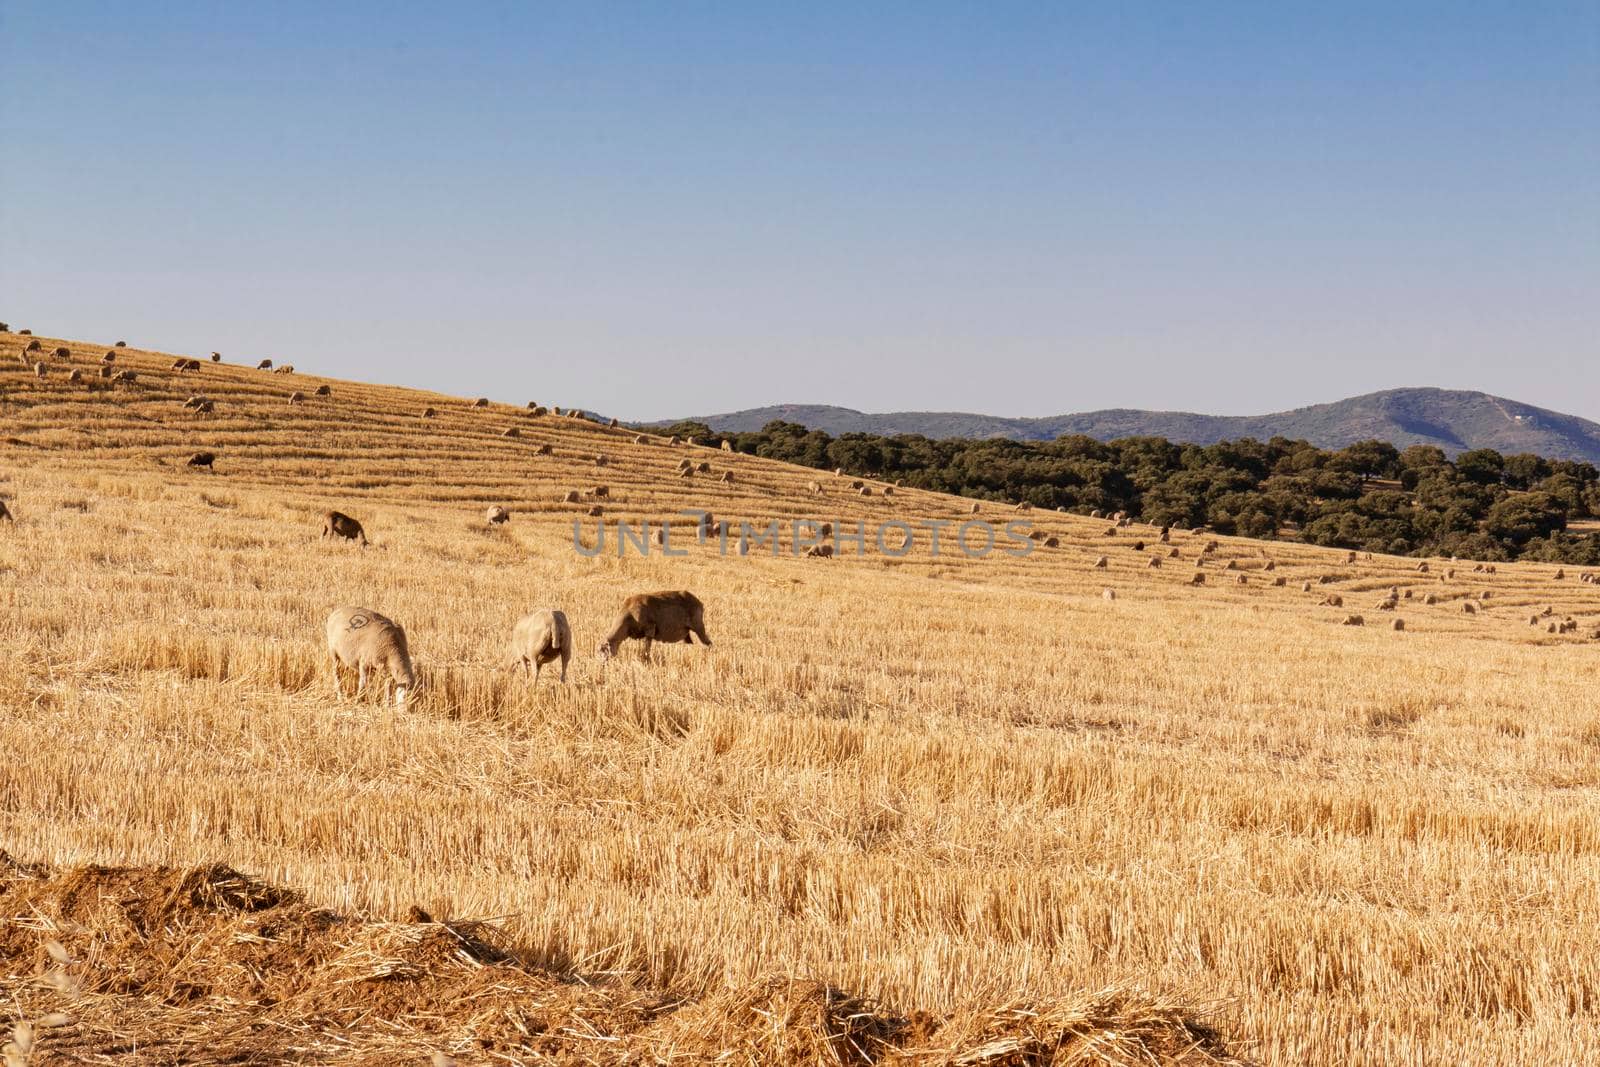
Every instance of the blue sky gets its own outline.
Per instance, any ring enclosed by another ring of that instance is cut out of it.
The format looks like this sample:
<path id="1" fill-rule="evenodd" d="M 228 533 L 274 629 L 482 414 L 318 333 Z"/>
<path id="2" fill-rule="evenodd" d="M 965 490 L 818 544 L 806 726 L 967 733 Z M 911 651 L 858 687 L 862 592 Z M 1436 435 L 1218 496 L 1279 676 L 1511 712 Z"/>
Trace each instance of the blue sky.
<path id="1" fill-rule="evenodd" d="M 1249 414 L 1407 384 L 1478 388 L 1600 419 L 1600 4 L 1578 3 L 701 4 L 102 4 L 0 0 L 0 318 L 44 334 L 293 361 L 301 370 L 649 418 L 795 401 L 1035 415 L 1119 405 Z"/>

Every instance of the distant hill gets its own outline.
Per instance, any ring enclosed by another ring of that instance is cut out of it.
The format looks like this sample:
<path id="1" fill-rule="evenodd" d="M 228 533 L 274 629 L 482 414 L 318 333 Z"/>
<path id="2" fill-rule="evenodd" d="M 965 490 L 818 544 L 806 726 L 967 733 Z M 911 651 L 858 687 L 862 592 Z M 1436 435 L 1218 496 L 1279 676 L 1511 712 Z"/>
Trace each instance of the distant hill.
<path id="1" fill-rule="evenodd" d="M 1479 392 L 1407 387 L 1373 393 L 1331 403 L 1257 416 L 1215 416 L 1192 413 L 1115 409 L 1037 418 L 1009 418 L 958 412 L 905 412 L 874 414 L 828 405 L 778 405 L 695 418 L 722 432 L 751 432 L 775 420 L 794 422 L 835 435 L 857 432 L 885 435 L 918 434 L 932 438 L 963 437 L 1050 440 L 1065 434 L 1081 434 L 1102 440 L 1145 435 L 1201 444 L 1245 437 L 1267 440 L 1275 436 L 1306 440 L 1323 448 L 1341 448 L 1359 440 L 1380 439 L 1402 448 L 1418 444 L 1439 446 L 1452 456 L 1470 449 L 1493 448 L 1507 455 L 1526 452 L 1554 459 L 1584 460 L 1600 464 L 1600 423 Z"/>

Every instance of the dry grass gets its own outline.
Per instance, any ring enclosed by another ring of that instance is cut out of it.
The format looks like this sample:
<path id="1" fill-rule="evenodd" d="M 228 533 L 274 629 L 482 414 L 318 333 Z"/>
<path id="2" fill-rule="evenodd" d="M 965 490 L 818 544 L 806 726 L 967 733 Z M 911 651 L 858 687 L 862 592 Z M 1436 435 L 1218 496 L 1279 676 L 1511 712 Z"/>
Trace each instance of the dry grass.
<path id="1" fill-rule="evenodd" d="M 966 517 L 970 503 L 908 489 L 863 498 L 814 472 L 500 405 L 344 382 L 291 408 L 269 373 L 223 365 L 178 377 L 161 354 L 119 350 L 133 384 L 35 379 L 0 334 L 0 492 L 18 519 L 0 528 L 1 847 L 63 880 L 80 864 L 227 865 L 304 894 L 304 908 L 365 917 L 324 961 L 368 989 L 372 960 L 408 960 L 417 905 L 509 953 L 519 1000 L 597 1022 L 592 1040 L 481 1019 L 466 1001 L 483 961 L 441 967 L 439 1005 L 364 1025 L 286 1007 L 263 1019 L 290 1056 L 384 1063 L 385 1048 L 491 1059 L 469 1043 L 488 1032 L 501 1057 L 672 1059 L 726 1052 L 732 1062 L 1172 1062 L 1227 1053 L 1184 1004 L 1203 1003 L 1232 1051 L 1266 1064 L 1599 1063 L 1600 798 L 1592 705 L 1596 591 L 1535 564 L 1440 580 L 1403 561 L 1220 538 L 1214 564 L 1288 579 L 1188 585 L 1206 536 L 1173 534 L 1183 560 L 1158 570 L 1091 519 L 983 506 L 998 523 L 1025 517 L 1061 542 L 1026 559 L 928 557 L 925 536 L 905 559 L 719 557 L 675 519 L 683 559 L 583 558 L 572 550 L 566 489 L 594 483 L 593 455 L 607 454 L 608 518 L 670 517 L 692 505 L 726 519 Z M 426 686 L 407 710 L 332 702 L 319 624 L 337 603 L 370 605 L 405 625 Z M 168 983 L 206 958 L 178 941 L 145 957 L 151 995 L 94 990 L 104 1014 L 37 1040 L 86 1043 L 144 1025 L 178 1043 L 214 1031 L 217 992 L 195 997 L 195 1018 L 172 1016 Z M 660 647 L 651 666 L 629 651 L 603 671 L 589 654 L 627 592 L 689 587 L 704 600 L 714 648 Z M 512 622 L 535 605 L 565 609 L 578 641 L 572 685 L 528 688 L 497 665 Z M 27 1011 L 54 1010 L 34 980 L 44 919 L 8 905 L 1 982 Z M 1418 594 L 1398 605 L 1408 629 L 1342 627 L 1329 592 L 1370 602 L 1393 584 Z M 374 546 L 319 543 L 320 513 L 334 507 L 360 518 Z M 115 941 L 110 924 L 55 933 L 85 965 Z M 1577 636 L 1526 625 L 1545 605 L 1582 623 Z M 736 479 L 675 477 L 686 455 Z M 196 449 L 217 451 L 217 474 L 182 466 Z M 181 409 L 195 391 L 217 400 L 214 415 Z M 505 528 L 484 528 L 489 503 L 515 513 Z M 1460 601 L 1493 590 L 1470 616 Z"/>

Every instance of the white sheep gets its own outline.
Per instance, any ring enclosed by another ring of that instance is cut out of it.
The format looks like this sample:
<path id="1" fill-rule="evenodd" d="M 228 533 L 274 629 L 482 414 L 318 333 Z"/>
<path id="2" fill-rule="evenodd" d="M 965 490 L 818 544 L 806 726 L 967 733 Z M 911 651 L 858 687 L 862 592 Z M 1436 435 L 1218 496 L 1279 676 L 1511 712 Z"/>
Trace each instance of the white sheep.
<path id="1" fill-rule="evenodd" d="M 514 626 L 511 641 L 512 666 L 521 665 L 531 684 L 536 685 L 543 665 L 560 658 L 561 663 L 560 681 L 565 684 L 568 664 L 572 653 L 572 638 L 570 628 L 564 612 L 557 610 L 536 610 L 520 619 Z"/>
<path id="2" fill-rule="evenodd" d="M 396 707 L 403 707 L 408 696 L 417 686 L 404 630 L 390 619 L 369 609 L 354 607 L 339 607 L 329 615 L 326 624 L 328 649 L 332 665 L 334 690 L 339 699 L 344 699 L 339 668 L 348 667 L 357 670 L 357 700 L 363 695 L 369 670 L 385 674 L 385 703 L 392 688 Z"/>

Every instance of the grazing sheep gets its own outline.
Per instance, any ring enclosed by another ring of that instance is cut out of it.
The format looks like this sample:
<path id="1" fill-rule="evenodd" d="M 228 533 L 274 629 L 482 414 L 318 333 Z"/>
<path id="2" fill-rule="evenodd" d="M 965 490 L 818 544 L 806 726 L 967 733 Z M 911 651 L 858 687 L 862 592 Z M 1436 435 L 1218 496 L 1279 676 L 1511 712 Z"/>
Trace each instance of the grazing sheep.
<path id="1" fill-rule="evenodd" d="M 305 396 L 303 392 L 299 391 L 294 391 L 288 396 L 287 401 L 290 405 L 297 405 L 303 403 Z"/>
<path id="2" fill-rule="evenodd" d="M 73 369 L 69 375 L 68 380 L 72 382 L 80 382 L 83 378 L 83 372 L 79 369 Z"/>
<path id="3" fill-rule="evenodd" d="M 325 627 L 336 696 L 344 700 L 340 672 L 343 667 L 357 670 L 356 700 L 364 694 L 369 670 L 379 672 L 385 679 L 385 704 L 392 689 L 396 707 L 403 707 L 410 691 L 417 687 L 404 630 L 385 616 L 365 608 L 341 607 L 329 614 Z"/>
<path id="4" fill-rule="evenodd" d="M 1558 568 L 1558 569 L 1554 576 L 1554 580 L 1564 580 L 1565 576 L 1564 569 Z"/>
<path id="5" fill-rule="evenodd" d="M 211 352 L 210 358 L 213 363 L 220 363 L 222 360 L 222 355 L 218 352 Z"/>
<path id="6" fill-rule="evenodd" d="M 597 453 L 593 457 L 593 462 L 595 466 L 604 467 L 608 465 L 608 458 L 606 455 Z M 709 466 L 705 469 L 709 472 Z"/>
<path id="7" fill-rule="evenodd" d="M 1203 572 L 1197 572 L 1192 576 L 1190 584 L 1194 586 L 1200 586 L 1205 584 L 1205 576 Z"/>
<path id="8" fill-rule="evenodd" d="M 125 369 L 116 373 L 112 378 L 113 381 L 134 382 L 137 378 L 137 372 L 130 369 Z"/>
<path id="9" fill-rule="evenodd" d="M 1443 580 L 1453 580 L 1456 572 L 1454 568 L 1448 568 L 1443 575 Z"/>
<path id="10" fill-rule="evenodd" d="M 318 385 L 315 391 L 315 396 L 331 396 L 331 388 L 328 384 Z"/>
<path id="11" fill-rule="evenodd" d="M 1162 558 L 1159 556 L 1150 556 L 1147 563 L 1147 568 L 1154 569 L 1159 569 L 1162 565 Z"/>
<path id="12" fill-rule="evenodd" d="M 214 464 L 216 457 L 214 453 L 207 451 L 193 453 L 187 461 L 186 466 L 198 468 L 203 467 L 214 471 Z"/>
<path id="13" fill-rule="evenodd" d="M 1235 571 L 1239 568 L 1236 560 L 1228 560 L 1223 569 L 1226 571 Z"/>
<path id="14" fill-rule="evenodd" d="M 1032 503 L 1027 501 L 1022 501 L 1015 505 L 1014 511 L 1023 512 L 1032 510 Z"/>
<path id="15" fill-rule="evenodd" d="M 25 347 L 23 352 L 38 352 L 43 350 L 42 342 L 36 338 L 29 341 Z"/>
<path id="16" fill-rule="evenodd" d="M 16 332 L 20 335 L 25 336 L 31 336 L 33 332 L 29 329 L 23 329 Z"/>
<path id="17" fill-rule="evenodd" d="M 1377 610 L 1386 611 L 1395 611 L 1398 606 L 1398 600 L 1391 598 L 1387 598 L 1376 604 Z"/>
<path id="18" fill-rule="evenodd" d="M 514 626 L 511 639 L 511 661 L 513 666 L 520 664 L 531 685 L 537 684 L 542 666 L 559 658 L 561 665 L 560 681 L 565 684 L 568 665 L 572 654 L 572 637 L 569 624 L 564 612 L 556 610 L 537 610 L 521 618 Z"/>
<path id="19" fill-rule="evenodd" d="M 1287 583 L 1286 577 L 1282 576 L 1278 576 L 1274 578 L 1272 585 L 1275 587 L 1285 587 Z"/>
<path id="20" fill-rule="evenodd" d="M 294 365 L 280 365 L 274 369 L 274 374 L 286 375 L 293 374 L 295 370 Z"/>
<path id="21" fill-rule="evenodd" d="M 71 355 L 71 350 L 64 346 L 57 346 L 52 353 L 52 358 L 58 361 L 70 361 Z"/>
<path id="22" fill-rule="evenodd" d="M 183 358 L 179 358 L 172 363 L 169 369 L 175 371 L 183 371 L 187 366 L 187 359 Z"/>
<path id="23" fill-rule="evenodd" d="M 209 399 L 204 399 L 195 409 L 196 412 L 206 414 L 213 413 L 215 409 L 215 404 L 213 400 Z"/>
<path id="24" fill-rule="evenodd" d="M 320 537 L 324 539 L 341 539 L 349 541 L 358 541 L 364 547 L 369 544 L 361 523 L 354 518 L 336 510 L 331 510 L 324 513 L 322 531 Z"/>
<path id="25" fill-rule="evenodd" d="M 970 505 L 969 513 L 975 515 L 980 513 L 980 505 L 975 502 Z"/>
<path id="26" fill-rule="evenodd" d="M 116 352 L 108 351 L 102 355 L 100 362 L 103 364 L 111 364 L 115 362 L 116 358 Z"/>
<path id="27" fill-rule="evenodd" d="M 1101 595 L 1103 600 L 1110 601 L 1116 601 L 1116 593 L 1114 589 L 1107 587 L 1109 588 L 1104 588 Z"/>
<path id="28" fill-rule="evenodd" d="M 1170 538 L 1171 526 L 1163 526 L 1160 531 L 1159 542 L 1165 544 L 1170 542 Z"/>
<path id="29" fill-rule="evenodd" d="M 689 591 L 663 591 L 630 596 L 624 602 L 622 610 L 608 635 L 596 648 L 602 663 L 614 657 L 624 641 L 638 639 L 643 641 L 643 656 L 648 659 L 654 641 L 692 644 L 695 636 L 706 647 L 712 644 L 705 631 L 703 604 Z"/>
<path id="30" fill-rule="evenodd" d="M 119 348 L 123 348 L 127 347 L 127 343 L 122 340 L 116 341 L 114 347 Z"/>
<path id="31" fill-rule="evenodd" d="M 1463 602 L 1463 612 L 1470 615 L 1477 613 L 1477 609 L 1473 603 L 1469 601 Z"/>
<path id="32" fill-rule="evenodd" d="M 614 417 L 609 420 L 608 425 L 611 428 L 618 428 L 620 424 L 617 418 Z"/>
<path id="33" fill-rule="evenodd" d="M 734 479 L 733 473 L 730 471 L 724 471 L 718 480 L 722 483 L 729 484 L 733 483 Z"/>
<path id="34" fill-rule="evenodd" d="M 34 372 L 36 377 L 40 379 L 45 379 L 48 375 L 48 367 L 44 362 L 39 361 L 34 364 Z"/>
<path id="35" fill-rule="evenodd" d="M 1219 547 L 1219 543 L 1215 540 L 1209 540 L 1203 547 L 1202 551 L 1206 554 L 1211 554 L 1216 552 Z"/>
<path id="36" fill-rule="evenodd" d="M 679 469 L 678 476 L 685 479 L 690 478 L 693 476 L 694 471 L 692 466 L 686 466 Z"/>
<path id="37" fill-rule="evenodd" d="M 1248 575 L 1242 573 L 1238 575 L 1236 580 L 1237 584 L 1242 586 L 1248 584 Z"/>
<path id="38" fill-rule="evenodd" d="M 1269 572 L 1276 570 L 1276 565 L 1275 561 L 1268 559 L 1264 565 L 1263 570 Z"/>
<path id="39" fill-rule="evenodd" d="M 821 484 L 816 481 L 809 481 L 807 487 L 809 492 L 814 495 L 821 495 L 823 491 Z"/>
<path id="40" fill-rule="evenodd" d="M 590 493 L 593 497 L 601 499 L 609 498 L 609 487 L 604 485 L 596 485 L 591 489 Z"/>
<path id="41" fill-rule="evenodd" d="M 487 525 L 500 525 L 509 522 L 511 516 L 509 511 L 502 506 L 494 505 L 486 509 L 485 520 Z"/>
<path id="42" fill-rule="evenodd" d="M 1540 619 L 1538 615 L 1531 615 L 1528 620 L 1529 625 L 1536 626 L 1540 623 Z"/>
<path id="43" fill-rule="evenodd" d="M 1493 564 L 1486 564 L 1484 570 L 1486 574 L 1496 574 L 1496 566 Z"/>
<path id="44" fill-rule="evenodd" d="M 534 454 L 537 455 L 546 456 L 553 455 L 553 447 L 550 443 L 545 443 L 535 447 Z"/>
<path id="45" fill-rule="evenodd" d="M 114 371 L 112 367 L 108 365 L 109 366 L 102 366 L 99 371 L 99 377 L 103 379 L 108 379 L 112 378 Z"/>
<path id="46" fill-rule="evenodd" d="M 1397 618 L 1392 621 L 1391 627 L 1395 631 L 1405 631 L 1405 620 L 1402 618 Z"/>
<path id="47" fill-rule="evenodd" d="M 426 407 L 420 412 L 420 417 L 424 419 L 431 419 L 435 418 L 437 414 L 436 409 L 430 407 Z"/>
<path id="48" fill-rule="evenodd" d="M 516 427 L 509 427 L 502 431 L 501 436 L 507 438 L 520 438 L 520 430 Z"/>
<path id="49" fill-rule="evenodd" d="M 1095 569 L 1107 569 L 1109 564 L 1108 557 L 1103 555 L 1098 557 L 1093 565 Z"/>
<path id="50" fill-rule="evenodd" d="M 1364 626 L 1364 618 L 1360 615 L 1353 614 L 1346 616 L 1342 624 L 1346 626 Z"/>
<path id="51" fill-rule="evenodd" d="M 849 482 L 847 487 L 851 490 L 858 491 L 863 488 L 865 483 L 861 480 L 857 479 Z"/>
<path id="52" fill-rule="evenodd" d="M 1423 602 L 1424 604 L 1430 606 L 1434 605 L 1438 602 L 1438 598 L 1432 593 L 1424 595 Z"/>
<path id="53" fill-rule="evenodd" d="M 1341 595 L 1337 594 L 1330 594 L 1323 599 L 1322 606 L 1343 607 L 1343 600 Z"/>
<path id="54" fill-rule="evenodd" d="M 1425 561 L 1418 563 L 1415 569 L 1419 573 L 1428 573 L 1430 569 L 1430 565 Z"/>
<path id="55" fill-rule="evenodd" d="M 687 458 L 681 458 L 675 468 L 680 472 L 694 468 L 694 462 Z"/>
<path id="56" fill-rule="evenodd" d="M 530 412 L 530 416 L 535 417 L 543 417 L 550 413 L 545 407 L 535 407 Z"/>
<path id="57" fill-rule="evenodd" d="M 863 497 L 870 497 L 872 494 L 872 488 L 867 486 L 863 486 L 858 490 L 858 494 Z"/>
<path id="58" fill-rule="evenodd" d="M 1353 564 L 1357 562 L 1357 553 L 1354 551 L 1348 551 L 1347 556 L 1346 563 Z"/>
<path id="59" fill-rule="evenodd" d="M 1116 534 L 1116 526 L 1108 527 L 1103 531 L 1102 536 L 1107 537 L 1114 537 Z"/>
<path id="60" fill-rule="evenodd" d="M 1301 589 L 1302 592 L 1312 592 L 1312 583 L 1308 580 L 1302 582 Z"/>
<path id="61" fill-rule="evenodd" d="M 1043 542 L 1044 547 L 1051 548 L 1059 547 L 1059 540 L 1057 536 L 1052 535 L 1046 537 Z"/>
<path id="62" fill-rule="evenodd" d="M 678 446 L 680 443 L 680 438 L 676 435 L 671 435 L 668 440 L 667 444 L 670 446 Z"/>
<path id="63" fill-rule="evenodd" d="M 833 535 L 833 527 L 831 522 L 823 522 L 819 529 L 819 536 L 826 538 Z"/>
<path id="64" fill-rule="evenodd" d="M 832 545 L 818 544 L 810 547 L 805 554 L 809 557 L 824 558 L 832 558 L 834 553 Z"/>
<path id="65" fill-rule="evenodd" d="M 470 406 L 475 409 L 487 408 L 489 403 L 486 398 L 481 397 L 475 399 Z"/>
<path id="66" fill-rule="evenodd" d="M 1554 614 L 1553 607 L 1547 606 L 1540 613 L 1541 617 L 1548 617 Z"/>
<path id="67" fill-rule="evenodd" d="M 1102 509 L 1092 509 L 1089 514 L 1089 517 L 1093 519 L 1099 519 L 1103 517 Z"/>
<path id="68" fill-rule="evenodd" d="M 273 366 L 272 360 L 268 359 L 262 359 L 258 364 L 256 369 L 261 370 L 270 370 Z"/>
<path id="69" fill-rule="evenodd" d="M 1403 599 L 1413 599 L 1414 595 L 1414 590 L 1407 588 L 1403 593 Z"/>
<path id="70" fill-rule="evenodd" d="M 720 449 L 725 452 L 732 452 L 733 448 L 731 443 L 728 439 L 723 439 L 720 445 Z"/>
<path id="71" fill-rule="evenodd" d="M 1176 545 L 1170 548 L 1166 558 L 1175 558 L 1173 559 L 1181 558 L 1181 551 Z"/>
<path id="72" fill-rule="evenodd" d="M 648 443 L 648 440 L 646 436 L 642 434 L 636 434 L 633 439 L 633 443 L 637 445 L 644 445 Z"/>
<path id="73" fill-rule="evenodd" d="M 893 496 L 895 492 L 894 486 L 886 486 L 882 488 L 882 494 L 885 496 Z"/>
<path id="74" fill-rule="evenodd" d="M 604 513 L 604 508 L 600 505 L 597 504 L 590 507 L 586 513 L 588 517 L 601 517 Z"/>
<path id="75" fill-rule="evenodd" d="M 1473 569 L 1473 573 L 1481 573 L 1484 569 L 1484 565 L 1481 563 L 1476 563 Z"/>
<path id="76" fill-rule="evenodd" d="M 574 504 L 580 502 L 580 494 L 575 490 L 569 490 L 564 495 L 562 499 L 562 503 Z"/>
<path id="77" fill-rule="evenodd" d="M 1481 592 L 1477 595 L 1480 601 L 1486 601 L 1492 598 L 1493 594 L 1491 591 L 1486 590 Z"/>

